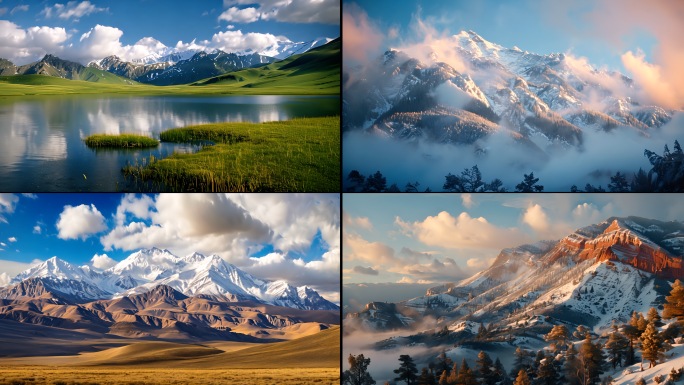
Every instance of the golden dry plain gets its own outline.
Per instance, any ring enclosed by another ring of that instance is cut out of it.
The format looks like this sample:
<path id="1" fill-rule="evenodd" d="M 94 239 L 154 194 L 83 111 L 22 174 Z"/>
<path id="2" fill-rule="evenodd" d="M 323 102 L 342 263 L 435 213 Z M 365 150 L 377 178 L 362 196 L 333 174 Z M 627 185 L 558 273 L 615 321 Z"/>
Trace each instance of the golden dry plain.
<path id="1" fill-rule="evenodd" d="M 12 357 L 0 359 L 0 384 L 93 384 L 247 384 L 262 385 L 269 384 L 302 385 L 315 384 L 324 385 L 340 383 L 340 328 L 338 326 L 318 333 L 284 342 L 261 344 L 230 343 L 182 344 L 167 342 L 135 342 L 127 345 L 71 356 Z"/>

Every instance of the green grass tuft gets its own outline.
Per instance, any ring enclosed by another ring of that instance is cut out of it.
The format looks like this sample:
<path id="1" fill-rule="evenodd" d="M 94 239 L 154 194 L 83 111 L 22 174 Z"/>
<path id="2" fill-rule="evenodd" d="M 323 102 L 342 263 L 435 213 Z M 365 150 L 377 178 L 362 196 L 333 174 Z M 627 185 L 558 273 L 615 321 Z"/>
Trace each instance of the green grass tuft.
<path id="1" fill-rule="evenodd" d="M 147 148 L 159 146 L 159 141 L 143 135 L 127 134 L 112 135 L 102 134 L 95 134 L 83 139 L 87 147 L 94 148 Z"/>
<path id="2" fill-rule="evenodd" d="M 214 145 L 205 147 L 193 154 L 176 154 L 161 160 L 151 158 L 142 165 L 132 165 L 124 168 L 124 174 L 134 182 L 142 182 L 143 186 L 150 187 L 149 182 L 163 190 L 178 191 L 229 191 L 236 192 L 259 191 L 294 192 L 339 192 L 340 182 L 340 116 L 317 118 L 301 118 L 284 121 L 261 123 L 219 123 L 173 129 L 163 132 L 160 136 L 163 141 L 181 142 L 196 141 L 213 141 Z"/>

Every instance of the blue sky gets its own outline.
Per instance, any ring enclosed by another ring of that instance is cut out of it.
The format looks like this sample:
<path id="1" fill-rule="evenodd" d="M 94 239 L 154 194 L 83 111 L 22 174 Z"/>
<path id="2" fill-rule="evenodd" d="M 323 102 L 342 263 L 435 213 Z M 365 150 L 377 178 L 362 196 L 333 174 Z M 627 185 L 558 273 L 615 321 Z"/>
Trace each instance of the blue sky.
<path id="1" fill-rule="evenodd" d="M 682 220 L 684 216 L 684 197 L 677 195 L 653 194 L 367 194 L 345 194 L 343 201 L 344 230 L 343 235 L 343 283 L 441 283 L 467 277 L 489 266 L 501 249 L 544 240 L 560 239 L 575 229 L 600 222 L 612 216 L 639 216 L 661 220 Z"/>
<path id="2" fill-rule="evenodd" d="M 186 44 L 195 40 L 198 45 L 214 48 L 264 51 L 267 43 L 273 43 L 273 39 L 295 41 L 307 41 L 320 37 L 337 38 L 340 34 L 339 16 L 340 8 L 339 0 L 296 0 L 289 3 L 277 0 L 226 0 L 222 1 L 144 0 L 109 1 L 100 0 L 56 1 L 2 0 L 0 6 L 0 27 L 0 57 L 8 57 L 22 64 L 39 56 L 46 51 L 81 61 L 90 60 L 106 52 L 97 47 L 117 51 L 117 47 L 132 47 L 143 38 L 154 38 L 168 47 L 174 47 L 181 41 Z M 92 33 L 86 38 L 82 37 L 98 25 L 114 28 L 98 34 Z M 109 54 L 131 55 L 136 56 L 124 49 Z M 11 48 L 26 50 L 25 54 L 13 53 Z M 37 27 L 43 29 L 34 33 L 30 32 Z"/>
<path id="3" fill-rule="evenodd" d="M 462 30 L 473 30 L 487 40 L 508 47 L 517 46 L 523 50 L 543 54 L 558 52 L 571 52 L 576 56 L 587 57 L 594 66 L 626 72 L 620 56 L 627 50 L 642 50 L 646 61 L 651 61 L 654 47 L 658 43 L 657 34 L 649 25 L 636 25 L 623 33 L 619 27 L 615 29 L 617 36 L 602 30 L 603 26 L 596 26 L 599 18 L 607 27 L 621 19 L 629 25 L 629 21 L 621 16 L 633 1 L 621 2 L 610 0 L 593 1 L 583 0 L 568 2 L 548 2 L 540 0 L 521 0 L 503 1 L 499 0 L 461 1 L 446 0 L 420 1 L 357 0 L 343 2 L 346 16 L 359 12 L 346 13 L 355 4 L 366 13 L 372 24 L 385 38 L 381 48 L 397 47 L 423 38 L 416 30 L 418 19 L 441 35 L 453 35 Z M 603 10 L 612 8 L 614 12 L 611 18 Z M 392 37 L 391 29 L 396 31 L 396 37 Z"/>
<path id="4" fill-rule="evenodd" d="M 142 248 L 156 247 L 169 249 L 175 255 L 184 256 L 194 252 L 218 255 L 258 277 L 269 279 L 284 279 L 299 285 L 310 285 L 324 293 L 333 301 L 339 301 L 339 273 L 340 249 L 339 194 L 158 194 L 0 194 L 0 285 L 3 273 L 11 277 L 33 264 L 55 256 L 77 265 L 90 264 L 103 269 Z M 99 262 L 91 261 L 96 254 Z"/>

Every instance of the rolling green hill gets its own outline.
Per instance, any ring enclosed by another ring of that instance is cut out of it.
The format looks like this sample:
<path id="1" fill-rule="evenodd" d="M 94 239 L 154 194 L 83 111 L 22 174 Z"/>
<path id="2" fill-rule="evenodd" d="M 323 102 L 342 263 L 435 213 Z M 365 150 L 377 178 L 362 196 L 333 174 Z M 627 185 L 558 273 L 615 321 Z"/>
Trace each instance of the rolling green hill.
<path id="1" fill-rule="evenodd" d="M 112 84 L 136 84 L 132 80 L 124 78 L 103 70 L 84 66 L 78 63 L 66 60 L 50 55 L 45 55 L 40 61 L 21 66 L 16 66 L 10 62 L 5 60 L 0 64 L 4 68 L 0 73 L 19 76 L 22 75 L 44 75 L 52 77 L 74 80 L 81 80 L 93 82 Z"/>
<path id="2" fill-rule="evenodd" d="M 32 95 L 99 94 L 145 95 L 214 95 L 229 94 L 252 95 L 281 95 L 285 94 L 298 95 L 340 95 L 341 41 L 339 37 L 327 44 L 302 54 L 292 56 L 284 60 L 256 68 L 242 70 L 206 79 L 187 85 L 157 86 L 141 84 L 105 71 L 90 67 L 75 68 L 68 66 L 58 71 L 51 65 L 34 66 L 29 72 L 34 74 L 4 76 L 0 76 L 0 98 L 13 96 Z M 53 59 L 49 57 L 41 62 L 49 62 Z M 7 68 L 4 73 L 11 73 L 12 68 Z M 70 75 L 75 80 L 67 80 Z"/>
<path id="3" fill-rule="evenodd" d="M 206 79 L 190 84 L 194 86 L 225 85 L 233 88 L 294 89 L 303 89 L 323 91 L 339 91 L 341 59 L 341 39 L 338 38 L 327 44 L 302 54 L 292 56 L 284 60 L 260 67 L 238 71 Z"/>

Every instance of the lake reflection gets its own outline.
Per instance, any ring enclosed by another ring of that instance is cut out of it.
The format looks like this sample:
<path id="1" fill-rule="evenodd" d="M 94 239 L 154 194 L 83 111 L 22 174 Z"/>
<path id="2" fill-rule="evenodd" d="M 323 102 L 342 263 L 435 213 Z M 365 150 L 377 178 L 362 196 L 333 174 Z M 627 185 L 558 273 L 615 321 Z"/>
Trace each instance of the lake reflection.
<path id="1" fill-rule="evenodd" d="M 128 162 L 135 163 L 150 156 L 165 157 L 176 151 L 190 151 L 193 147 L 163 143 L 158 149 L 93 151 L 85 146 L 82 139 L 94 133 L 138 133 L 158 138 L 159 132 L 170 128 L 217 122 L 261 122 L 283 120 L 299 117 L 338 115 L 340 110 L 339 97 L 265 96 L 183 97 L 86 97 L 80 96 L 12 100 L 0 103 L 0 191 L 115 191 L 126 189 L 120 169 Z"/>

